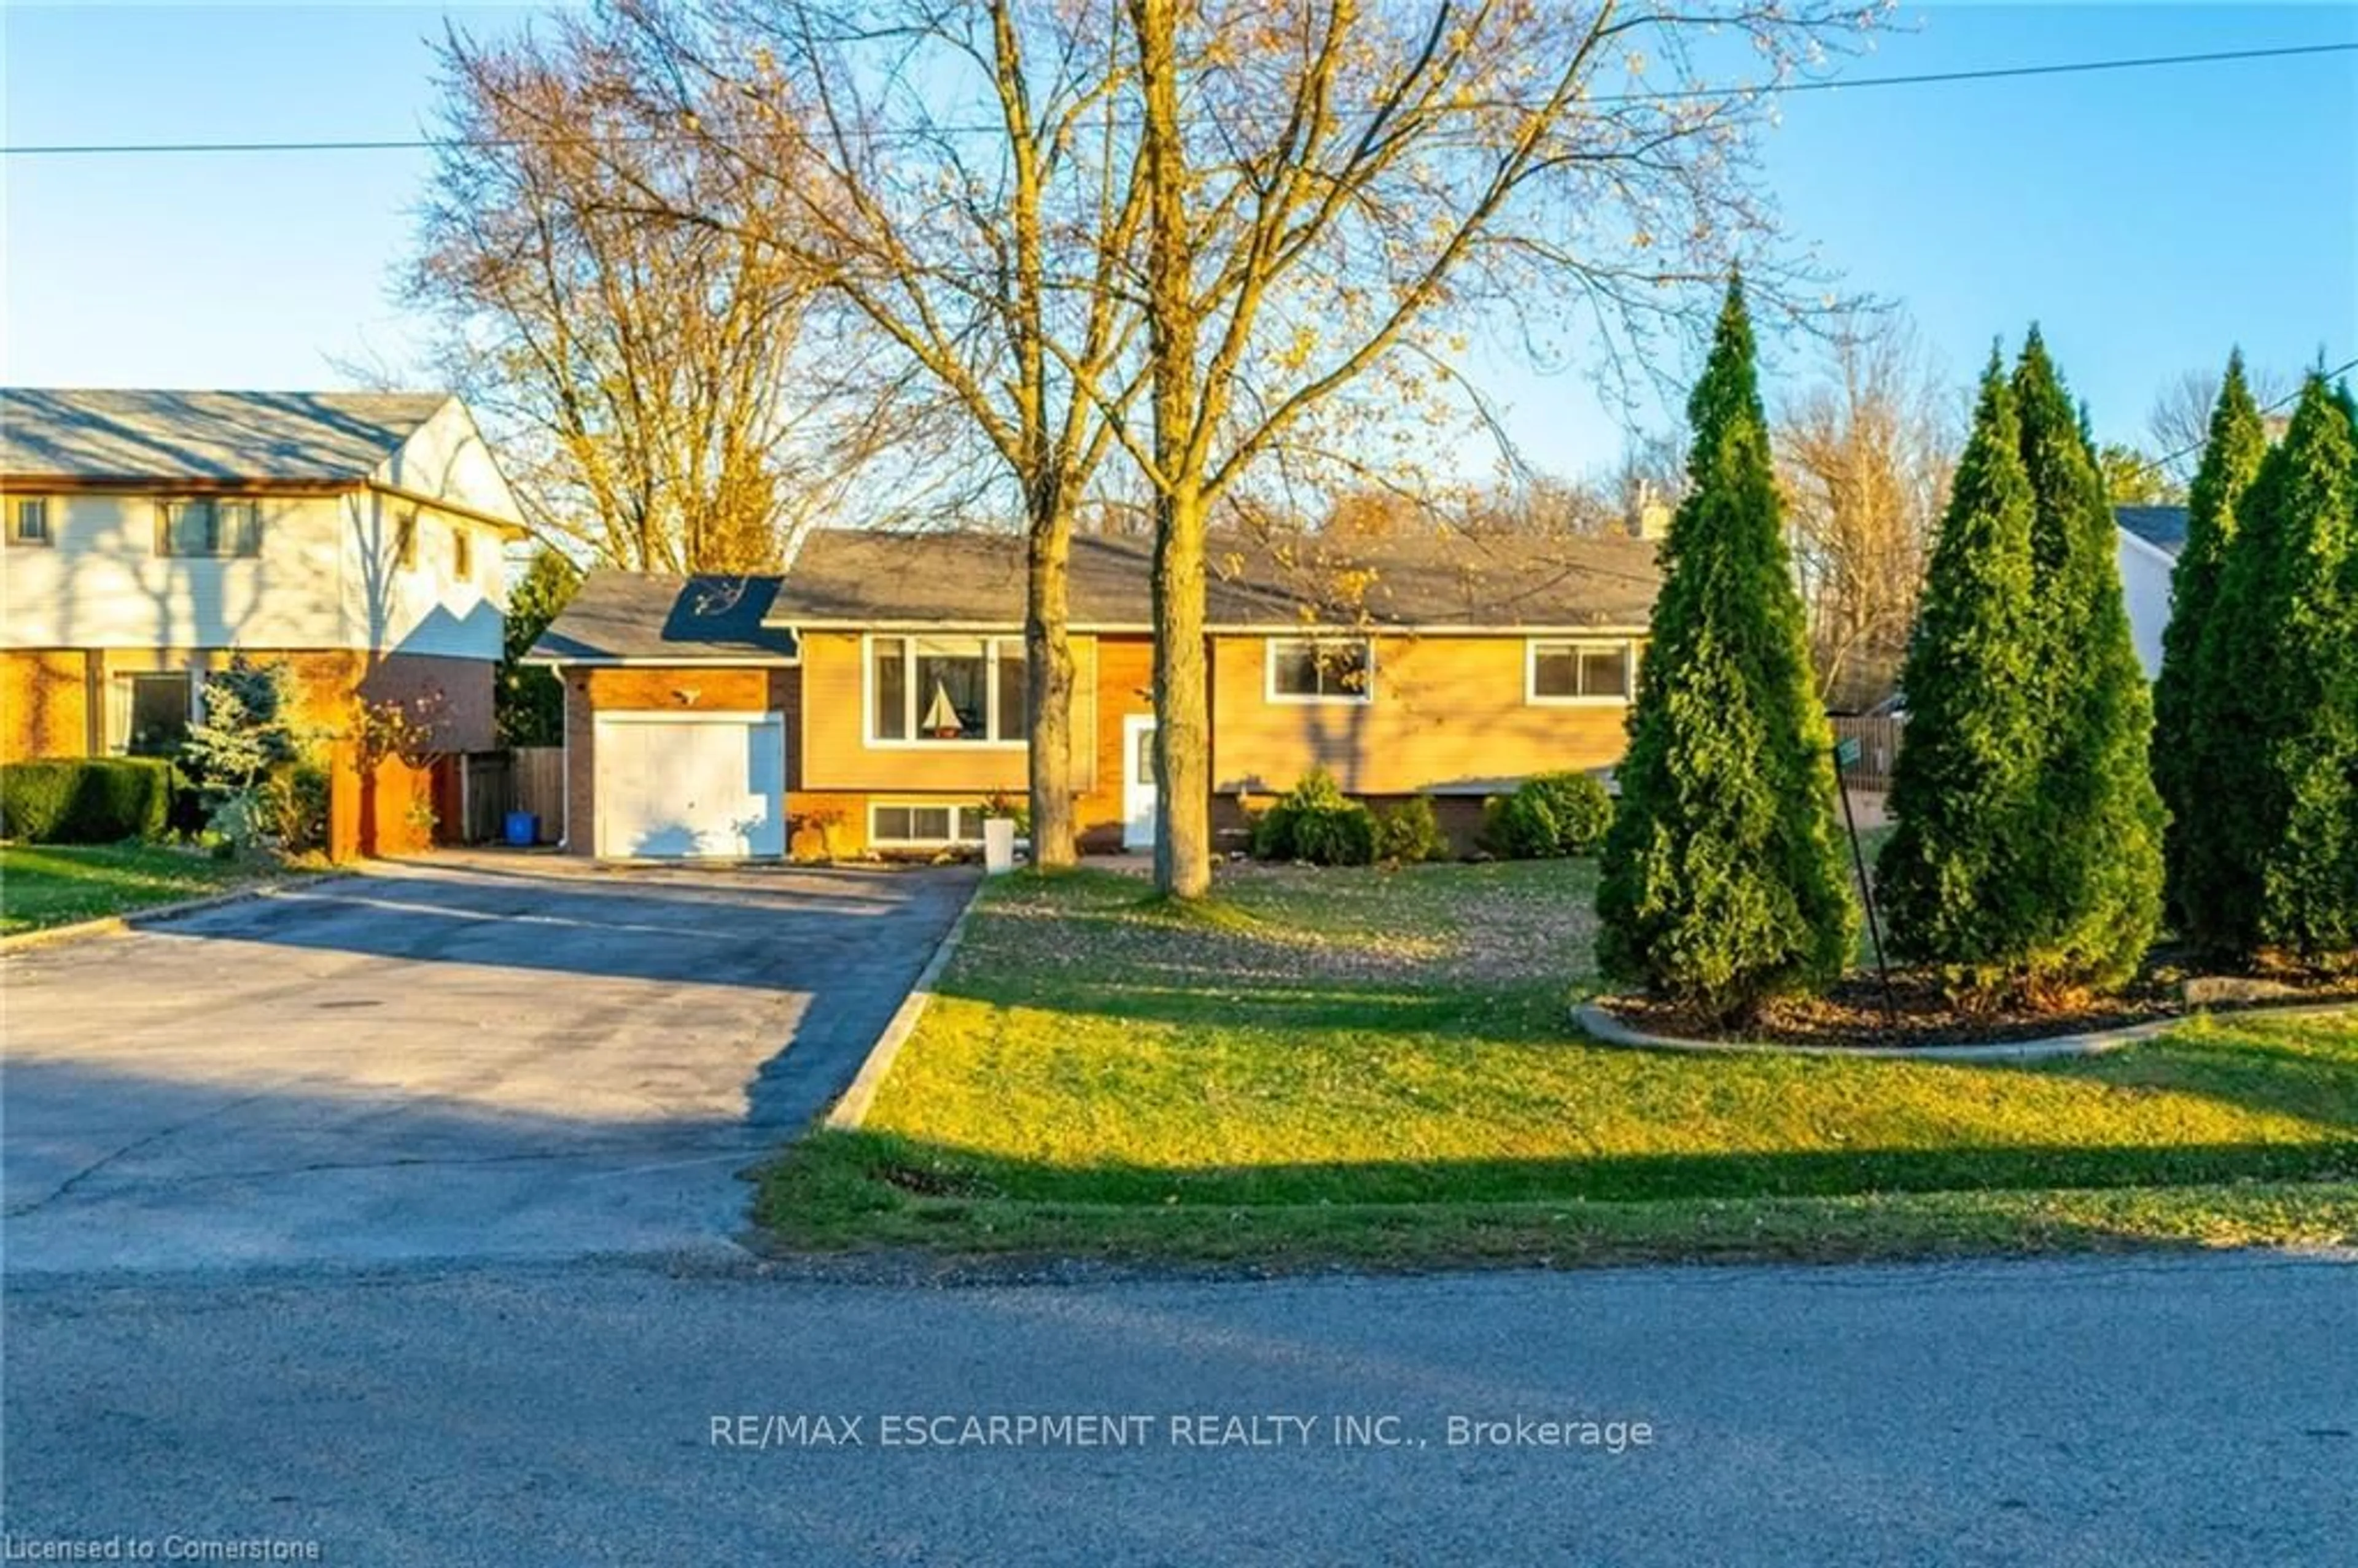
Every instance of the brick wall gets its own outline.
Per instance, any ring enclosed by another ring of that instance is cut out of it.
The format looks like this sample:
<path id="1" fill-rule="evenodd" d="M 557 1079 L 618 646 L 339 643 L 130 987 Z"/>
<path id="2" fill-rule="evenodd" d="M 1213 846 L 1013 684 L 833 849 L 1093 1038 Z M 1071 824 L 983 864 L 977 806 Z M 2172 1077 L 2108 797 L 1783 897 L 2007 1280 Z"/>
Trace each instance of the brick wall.
<path id="1" fill-rule="evenodd" d="M 729 668 L 686 666 L 635 666 L 607 668 L 572 668 L 563 671 L 566 748 L 566 852 L 585 857 L 595 855 L 595 715 L 600 711 L 654 711 L 784 712 L 787 752 L 785 775 L 789 790 L 801 775 L 799 758 L 800 671 L 792 666 Z"/>

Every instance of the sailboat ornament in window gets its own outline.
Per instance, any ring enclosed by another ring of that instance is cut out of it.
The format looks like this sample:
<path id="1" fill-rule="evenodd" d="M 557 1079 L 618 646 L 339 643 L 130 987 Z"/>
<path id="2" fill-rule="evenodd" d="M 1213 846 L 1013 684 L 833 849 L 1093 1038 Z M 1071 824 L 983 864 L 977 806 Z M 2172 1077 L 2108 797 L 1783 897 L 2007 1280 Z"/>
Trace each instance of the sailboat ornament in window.
<path id="1" fill-rule="evenodd" d="M 945 685 L 938 680 L 923 719 L 923 728 L 929 736 L 939 739 L 957 738 L 963 731 L 963 725 L 948 697 Z"/>

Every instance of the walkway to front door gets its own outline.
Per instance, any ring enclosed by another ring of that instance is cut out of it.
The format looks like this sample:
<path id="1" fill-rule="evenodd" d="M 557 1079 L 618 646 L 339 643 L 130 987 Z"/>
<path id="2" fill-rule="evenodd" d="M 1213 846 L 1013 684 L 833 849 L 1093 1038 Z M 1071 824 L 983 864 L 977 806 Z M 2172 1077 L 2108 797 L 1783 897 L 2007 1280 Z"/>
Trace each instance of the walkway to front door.
<path id="1" fill-rule="evenodd" d="M 1159 809 L 1153 752 L 1155 720 L 1152 715 L 1130 715 L 1124 718 L 1123 845 L 1126 849 L 1150 849 L 1154 844 Z"/>

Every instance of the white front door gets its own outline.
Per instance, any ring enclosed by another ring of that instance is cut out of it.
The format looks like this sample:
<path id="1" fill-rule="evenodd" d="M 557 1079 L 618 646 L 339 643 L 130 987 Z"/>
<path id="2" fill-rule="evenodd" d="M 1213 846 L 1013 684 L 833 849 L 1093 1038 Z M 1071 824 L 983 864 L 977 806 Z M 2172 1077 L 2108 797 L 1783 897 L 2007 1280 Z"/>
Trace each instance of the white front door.
<path id="1" fill-rule="evenodd" d="M 1152 715 L 1130 715 L 1124 718 L 1123 843 L 1125 849 L 1152 849 L 1157 831 L 1158 800 L 1153 750 L 1155 721 Z"/>
<path id="2" fill-rule="evenodd" d="M 600 714 L 595 722 L 596 853 L 606 858 L 741 859 L 777 856 L 784 851 L 783 722 L 780 715 L 704 713 Z"/>

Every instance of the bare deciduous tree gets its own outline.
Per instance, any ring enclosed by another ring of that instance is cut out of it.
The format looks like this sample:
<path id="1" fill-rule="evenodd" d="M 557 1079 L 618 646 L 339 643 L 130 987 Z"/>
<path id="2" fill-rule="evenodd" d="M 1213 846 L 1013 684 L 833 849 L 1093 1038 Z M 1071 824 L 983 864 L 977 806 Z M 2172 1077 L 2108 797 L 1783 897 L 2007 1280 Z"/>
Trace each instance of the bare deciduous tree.
<path id="1" fill-rule="evenodd" d="M 483 43 L 452 30 L 441 45 L 443 134 L 406 294 L 439 325 L 438 367 L 497 434 L 528 519 L 540 534 L 602 564 L 654 571 L 775 569 L 810 519 L 841 502 L 847 482 L 881 445 L 889 409 L 844 375 L 827 383 L 812 369 L 823 356 L 808 341 L 823 279 L 790 249 L 750 238 L 797 221 L 774 194 L 651 115 L 612 29 L 595 17 L 558 16 L 548 33 Z M 727 230 L 649 217 L 644 190 L 686 207 L 730 212 Z"/>
<path id="2" fill-rule="evenodd" d="M 650 182 L 638 193 L 650 212 L 748 238 L 816 275 L 882 345 L 882 357 L 960 424 L 966 449 L 1027 538 L 1026 682 L 1033 856 L 1041 866 L 1068 865 L 1076 856 L 1070 714 L 1074 668 L 1067 631 L 1069 544 L 1127 401 L 1140 315 L 1134 296 L 1117 286 L 1139 219 L 1135 139 L 1120 126 L 1127 70 L 1101 16 L 1089 9 L 991 0 L 959 5 L 905 0 L 847 6 L 820 0 L 613 0 L 613 13 L 632 35 L 635 77 L 653 115 L 731 167 L 792 221 L 746 233 L 740 211 Z"/>
<path id="3" fill-rule="evenodd" d="M 2213 366 L 2186 370 L 2164 386 L 2156 397 L 2147 416 L 2147 433 L 2151 450 L 2167 456 L 2158 465 L 2167 477 L 2170 496 L 2182 499 L 2200 464 L 2222 384 L 2221 372 Z M 2253 397 L 2264 410 L 2289 401 L 2298 384 L 2262 370 L 2248 373 Z"/>
<path id="4" fill-rule="evenodd" d="M 1821 697 L 1837 709 L 1861 709 L 1892 694 L 1904 656 L 1926 562 L 1958 453 L 1958 400 L 1929 366 L 1913 329 L 1900 317 L 1855 314 L 1830 337 L 1823 377 L 1787 402 L 1776 421 L 1772 442 L 1787 499 L 1787 523 L 1805 607 Z"/>
<path id="5" fill-rule="evenodd" d="M 1718 285 L 1732 257 L 1774 230 L 1749 176 L 1748 151 L 1766 108 L 1755 92 L 1699 85 L 1763 61 L 1768 79 L 1809 66 L 1854 38 L 1872 14 L 1810 0 L 1699 8 L 1447 0 L 1127 0 L 1149 213 L 1141 289 L 1149 306 L 1152 428 L 1143 438 L 1117 427 L 1154 492 L 1159 888 L 1189 899 L 1208 891 L 1210 773 L 1204 636 L 1206 519 L 1227 492 L 1278 455 L 1319 448 L 1337 427 L 1359 435 L 1461 385 L 1453 370 L 1475 318 L 1523 324 L 1581 316 L 1612 356 L 1691 320 L 1698 284 Z"/>

